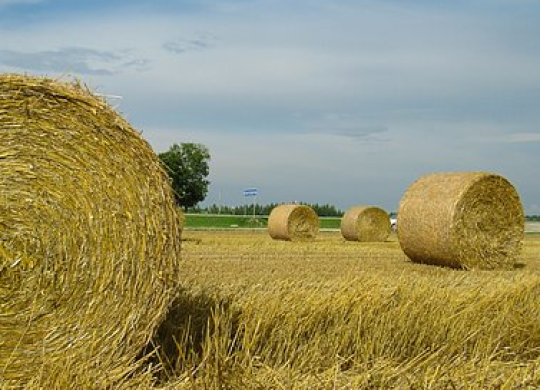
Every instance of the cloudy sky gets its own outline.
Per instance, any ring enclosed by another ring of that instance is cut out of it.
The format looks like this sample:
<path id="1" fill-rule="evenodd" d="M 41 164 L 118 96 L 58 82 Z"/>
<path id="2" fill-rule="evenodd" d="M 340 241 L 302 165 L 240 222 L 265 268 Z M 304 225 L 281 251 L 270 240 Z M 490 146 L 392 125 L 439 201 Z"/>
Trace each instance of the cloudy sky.
<path id="1" fill-rule="evenodd" d="M 211 154 L 211 185 L 206 204 L 219 203 L 234 205 L 252 202 L 243 196 L 243 188 L 258 187 L 258 203 L 298 201 L 333 204 L 345 210 L 355 204 L 373 204 L 394 212 L 406 188 L 420 176 L 437 171 L 490 171 L 503 175 L 518 188 L 527 214 L 540 214 L 540 0 L 151 0 L 0 0 L 0 72 L 24 72 L 29 74 L 81 79 L 95 91 L 108 96 L 110 102 L 148 141 L 158 154 L 174 143 L 191 142 L 206 144 Z"/>

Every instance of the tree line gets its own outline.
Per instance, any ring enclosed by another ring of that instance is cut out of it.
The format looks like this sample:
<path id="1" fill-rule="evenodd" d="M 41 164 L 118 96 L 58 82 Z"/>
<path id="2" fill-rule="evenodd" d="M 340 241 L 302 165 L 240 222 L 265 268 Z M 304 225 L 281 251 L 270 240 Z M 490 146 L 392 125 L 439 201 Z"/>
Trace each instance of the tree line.
<path id="1" fill-rule="evenodd" d="M 186 212 L 216 214 L 241 215 L 268 215 L 278 203 L 273 203 L 265 205 L 259 204 L 249 204 L 237 206 L 213 205 L 204 207 L 198 206 L 206 197 L 210 181 L 208 180 L 210 155 L 208 148 L 204 145 L 192 143 L 172 144 L 167 152 L 162 153 L 158 156 L 170 178 L 171 184 L 174 191 L 177 204 Z M 319 216 L 338 217 L 343 216 L 343 211 L 330 204 L 314 204 L 300 203 L 312 207 Z M 540 222 L 540 215 L 526 216 L 527 221 L 533 221 Z M 396 213 L 392 212 L 390 217 L 395 217 Z"/>
<path id="2" fill-rule="evenodd" d="M 236 206 L 229 206 L 213 204 L 209 206 L 202 207 L 198 206 L 191 207 L 187 209 L 187 213 L 215 214 L 234 215 L 253 215 L 264 216 L 269 215 L 273 208 L 279 205 L 279 203 L 261 204 L 255 203 L 257 204 L 248 204 Z M 309 206 L 316 212 L 318 216 L 325 217 L 343 217 L 343 211 L 330 204 L 310 204 L 301 202 L 300 204 Z"/>

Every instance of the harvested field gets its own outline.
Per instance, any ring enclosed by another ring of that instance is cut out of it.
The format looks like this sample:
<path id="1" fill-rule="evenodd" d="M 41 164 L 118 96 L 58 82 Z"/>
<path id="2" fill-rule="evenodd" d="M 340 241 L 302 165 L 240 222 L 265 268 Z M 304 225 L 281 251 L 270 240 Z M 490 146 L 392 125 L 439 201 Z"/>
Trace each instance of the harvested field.
<path id="1" fill-rule="evenodd" d="M 309 242 L 274 241 L 263 231 L 194 231 L 184 230 L 181 294 L 154 342 L 161 348 L 165 368 L 160 377 L 164 388 L 193 389 L 219 388 L 236 389 L 389 389 L 433 389 L 538 388 L 540 384 L 540 313 L 537 302 L 540 297 L 540 235 L 527 235 L 515 269 L 492 271 L 462 271 L 411 262 L 402 251 L 394 233 L 385 243 L 346 242 L 338 232 L 321 232 L 316 240 Z"/>

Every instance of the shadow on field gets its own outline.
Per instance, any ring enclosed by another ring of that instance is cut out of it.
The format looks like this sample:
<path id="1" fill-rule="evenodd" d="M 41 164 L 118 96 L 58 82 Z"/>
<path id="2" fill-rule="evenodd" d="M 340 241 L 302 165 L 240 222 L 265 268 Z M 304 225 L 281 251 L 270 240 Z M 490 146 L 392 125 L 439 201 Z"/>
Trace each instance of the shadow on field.
<path id="1" fill-rule="evenodd" d="M 172 304 L 169 311 L 150 342 L 141 354 L 141 359 L 148 355 L 146 366 L 161 367 L 156 373 L 156 378 L 159 382 L 163 383 L 175 378 L 180 374 L 193 369 L 200 364 L 205 353 L 205 346 L 209 349 L 208 340 L 218 334 L 228 333 L 228 337 L 232 340 L 237 330 L 239 312 L 233 311 L 229 301 L 223 299 L 218 300 L 202 292 L 195 294 L 186 290 L 182 289 L 179 295 Z M 227 317 L 227 329 L 223 329 L 223 317 Z"/>

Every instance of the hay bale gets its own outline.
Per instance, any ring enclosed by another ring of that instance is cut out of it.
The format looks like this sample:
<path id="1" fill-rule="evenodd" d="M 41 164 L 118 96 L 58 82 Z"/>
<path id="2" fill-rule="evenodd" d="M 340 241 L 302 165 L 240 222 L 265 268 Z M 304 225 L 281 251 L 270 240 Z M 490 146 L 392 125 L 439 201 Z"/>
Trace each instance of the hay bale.
<path id="1" fill-rule="evenodd" d="M 273 239 L 292 241 L 310 240 L 315 239 L 319 231 L 319 223 L 318 216 L 312 208 L 306 205 L 290 204 L 285 204 L 274 207 L 271 212 L 268 221 L 268 232 Z"/>
<path id="2" fill-rule="evenodd" d="M 353 206 L 343 216 L 341 220 L 341 234 L 345 239 L 350 241 L 373 242 L 381 242 L 386 240 L 389 236 L 391 232 L 391 227 L 390 218 L 387 212 L 380 208 L 375 206 Z"/>
<path id="3" fill-rule="evenodd" d="M 69 84 L 45 78 L 0 74 L 0 383 L 26 383 L 38 374 L 43 378 L 53 375 L 47 368 L 76 370 L 99 380 L 100 388 L 113 388 L 115 381 L 129 373 L 129 369 L 161 320 L 177 292 L 180 239 L 178 215 L 168 177 L 148 143 L 123 119 L 102 100 L 77 83 Z"/>
<path id="4" fill-rule="evenodd" d="M 515 188 L 504 178 L 495 174 L 480 172 L 464 172 L 462 173 L 438 173 L 425 176 L 413 183 L 403 196 L 399 205 L 397 226 L 399 242 L 406 255 L 414 262 L 468 269 L 487 269 L 512 268 L 518 256 L 524 235 L 524 214 L 519 196 Z"/>

